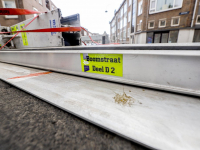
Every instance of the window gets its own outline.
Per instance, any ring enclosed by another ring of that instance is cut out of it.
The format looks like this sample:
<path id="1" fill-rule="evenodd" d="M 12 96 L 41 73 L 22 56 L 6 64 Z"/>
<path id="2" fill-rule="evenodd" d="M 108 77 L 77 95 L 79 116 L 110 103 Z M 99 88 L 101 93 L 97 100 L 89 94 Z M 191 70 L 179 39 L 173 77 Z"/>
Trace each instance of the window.
<path id="1" fill-rule="evenodd" d="M 127 16 L 124 16 L 124 27 L 128 26 L 127 25 Z"/>
<path id="2" fill-rule="evenodd" d="M 198 15 L 196 20 L 196 24 L 200 24 L 200 15 Z"/>
<path id="3" fill-rule="evenodd" d="M 161 34 L 161 33 L 155 33 L 154 36 L 154 43 L 162 43 L 160 42 Z"/>
<path id="4" fill-rule="evenodd" d="M 166 19 L 160 19 L 159 22 L 159 28 L 166 27 Z"/>
<path id="5" fill-rule="evenodd" d="M 6 8 L 16 8 L 16 5 L 15 0 L 3 0 L 3 7 Z M 5 15 L 5 18 L 18 18 L 18 16 L 16 15 Z"/>
<path id="6" fill-rule="evenodd" d="M 114 43 L 115 40 L 115 36 L 114 35 L 112 39 Z"/>
<path id="7" fill-rule="evenodd" d="M 131 5 L 132 1 L 133 0 L 129 0 L 129 7 Z"/>
<path id="8" fill-rule="evenodd" d="M 153 40 L 154 38 L 153 43 L 168 43 L 169 35 L 169 31 L 164 31 L 160 32 L 154 32 L 154 37 Z M 150 44 L 151 40 L 150 37 L 148 40 L 150 41 L 148 41 Z M 150 36 L 152 35 L 147 35 Z"/>
<path id="9" fill-rule="evenodd" d="M 111 26 L 115 26 L 115 20 L 113 20 L 111 24 Z"/>
<path id="10" fill-rule="evenodd" d="M 113 26 L 112 30 L 112 34 L 114 34 L 115 30 Z"/>
<path id="11" fill-rule="evenodd" d="M 39 4 L 43 5 L 42 1 L 44 0 L 39 0 Z"/>
<path id="12" fill-rule="evenodd" d="M 49 11 L 50 9 L 50 4 L 49 0 L 46 0 L 46 7 Z"/>
<path id="13" fill-rule="evenodd" d="M 142 10 L 142 5 L 143 1 L 140 1 L 138 5 L 138 16 L 142 14 L 143 8 Z"/>
<path id="14" fill-rule="evenodd" d="M 128 28 L 127 35 L 127 37 L 130 37 L 130 28 Z"/>
<path id="15" fill-rule="evenodd" d="M 169 33 L 162 33 L 161 42 L 162 43 L 168 43 L 168 41 Z"/>
<path id="16" fill-rule="evenodd" d="M 131 12 L 129 12 L 128 15 L 128 22 L 132 21 L 131 20 Z"/>
<path id="17" fill-rule="evenodd" d="M 123 40 L 126 40 L 126 29 L 124 29 L 123 34 Z"/>
<path id="18" fill-rule="evenodd" d="M 121 7 L 121 17 L 123 17 L 123 7 Z"/>
<path id="19" fill-rule="evenodd" d="M 141 23 L 137 24 L 137 31 L 140 31 L 141 29 Z"/>
<path id="20" fill-rule="evenodd" d="M 122 30 L 121 33 L 120 40 L 122 40 L 123 36 Z"/>
<path id="21" fill-rule="evenodd" d="M 141 29 L 142 21 L 141 19 L 139 24 L 137 24 L 137 31 L 140 31 Z"/>
<path id="22" fill-rule="evenodd" d="M 146 34 L 148 35 L 147 36 L 146 43 L 153 43 L 154 33 L 155 32 L 150 32 Z"/>
<path id="23" fill-rule="evenodd" d="M 7 0 L 2 1 L 4 2 L 4 7 L 7 8 L 16 8 L 16 5 L 14 0 L 8 0 L 10 1 Z"/>
<path id="24" fill-rule="evenodd" d="M 174 30 L 172 31 L 164 31 L 148 32 L 147 34 L 146 43 L 177 43 L 178 35 L 179 31 L 178 30 Z"/>
<path id="25" fill-rule="evenodd" d="M 55 8 L 53 4 L 52 6 L 52 10 L 56 9 Z"/>
<path id="26" fill-rule="evenodd" d="M 35 11 L 39 11 L 37 9 L 33 7 L 34 12 Z M 38 16 L 36 15 L 38 14 L 34 14 L 34 17 Z"/>
<path id="27" fill-rule="evenodd" d="M 155 12 L 155 0 L 151 0 L 150 3 L 150 12 Z"/>
<path id="28" fill-rule="evenodd" d="M 183 0 L 150 0 L 150 14 L 152 13 L 163 12 L 161 11 L 166 11 L 174 9 L 177 9 L 182 7 Z"/>
<path id="29" fill-rule="evenodd" d="M 133 0 L 132 7 L 132 17 L 131 21 L 132 19 L 131 24 L 131 33 L 135 31 L 133 30 L 136 30 L 136 17 L 137 11 L 136 13 L 137 8 L 135 7 L 137 7 L 136 2 L 136 0 Z"/>
<path id="30" fill-rule="evenodd" d="M 200 42 L 200 30 L 198 29 L 196 29 L 194 35 L 193 43 L 194 42 Z"/>
<path id="31" fill-rule="evenodd" d="M 156 21 L 149 21 L 148 26 L 149 30 L 150 29 L 154 28 L 155 22 Z"/>
<path id="32" fill-rule="evenodd" d="M 175 31 L 170 31 L 169 34 L 169 38 L 168 43 L 177 43 L 178 35 L 179 31 L 177 30 L 173 30 Z"/>
<path id="33" fill-rule="evenodd" d="M 173 1 L 175 0 L 157 0 L 157 4 L 156 11 L 160 11 L 169 9 L 173 8 Z"/>
<path id="34" fill-rule="evenodd" d="M 124 28 L 123 27 L 123 19 L 121 19 L 120 24 L 120 29 Z"/>
<path id="35" fill-rule="evenodd" d="M 175 0 L 174 7 L 178 7 L 182 6 L 182 0 Z"/>
<path id="36" fill-rule="evenodd" d="M 179 16 L 177 17 L 172 17 L 171 22 L 171 26 L 178 26 L 180 22 L 180 17 Z"/>
<path id="37" fill-rule="evenodd" d="M 125 2 L 124 5 L 124 15 L 127 11 L 127 2 Z"/>

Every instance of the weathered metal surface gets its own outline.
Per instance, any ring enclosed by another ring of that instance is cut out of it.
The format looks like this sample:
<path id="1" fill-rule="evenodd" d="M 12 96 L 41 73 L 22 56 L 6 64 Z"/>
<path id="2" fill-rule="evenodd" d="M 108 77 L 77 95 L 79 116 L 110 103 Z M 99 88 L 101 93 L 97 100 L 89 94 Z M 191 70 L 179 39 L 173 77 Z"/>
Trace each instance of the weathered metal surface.
<path id="1" fill-rule="evenodd" d="M 74 76 L 55 73 L 51 73 L 45 74 L 43 70 L 29 68 L 2 63 L 0 63 L 0 79 L 5 81 L 38 97 L 56 106 L 82 118 L 106 129 L 116 133 L 122 136 L 150 147 L 157 149 L 169 150 L 170 149 L 177 150 L 200 149 L 200 133 L 199 129 L 200 123 L 200 99 L 198 98 L 186 96 L 158 91 L 113 83 Z M 32 76 L 38 72 L 40 76 Z M 120 100 L 124 100 L 121 103 Z"/>
<path id="2" fill-rule="evenodd" d="M 83 76 L 100 79 L 122 83 L 147 87 L 163 90 L 193 95 L 200 96 L 200 71 L 199 67 L 200 61 L 200 50 L 181 50 L 185 49 L 179 45 L 175 46 L 166 46 L 166 49 L 170 49 L 174 48 L 176 50 L 146 50 L 144 49 L 153 47 L 145 45 L 145 47 L 142 47 L 143 50 L 130 50 L 132 49 L 138 48 L 138 49 L 142 48 L 138 46 L 108 46 L 88 47 L 89 50 L 85 50 L 87 47 L 79 47 L 57 48 L 44 48 L 27 50 L 17 51 L 0 51 L 0 61 L 5 62 L 27 66 L 50 70 Z M 81 53 L 92 54 L 90 53 L 101 54 L 123 54 L 123 77 L 112 76 L 96 74 L 92 73 L 82 72 L 80 55 Z M 200 46 L 196 44 L 191 45 L 191 49 L 196 49 Z M 160 48 L 163 49 L 162 44 Z M 112 49 L 118 49 L 116 50 L 110 50 Z M 75 49 L 77 50 L 70 50 Z"/>
<path id="3" fill-rule="evenodd" d="M 61 46 L 63 45 L 62 40 L 62 33 L 59 32 L 55 33 L 57 32 L 35 33 L 31 33 L 27 32 L 25 37 L 24 34 L 25 33 L 20 33 L 21 38 L 14 38 L 14 41 L 13 39 L 16 48 L 41 47 Z M 25 30 L 28 30 L 37 29 L 61 27 L 60 19 L 61 17 L 59 13 L 59 9 L 57 9 L 43 14 L 42 14 L 37 18 L 28 26 L 27 26 Z M 17 26 L 18 30 L 20 30 L 20 25 L 24 26 L 30 22 L 33 18 L 26 20 L 15 25 L 11 26 L 11 28 Z M 25 44 L 24 41 L 24 40 L 26 40 Z"/>

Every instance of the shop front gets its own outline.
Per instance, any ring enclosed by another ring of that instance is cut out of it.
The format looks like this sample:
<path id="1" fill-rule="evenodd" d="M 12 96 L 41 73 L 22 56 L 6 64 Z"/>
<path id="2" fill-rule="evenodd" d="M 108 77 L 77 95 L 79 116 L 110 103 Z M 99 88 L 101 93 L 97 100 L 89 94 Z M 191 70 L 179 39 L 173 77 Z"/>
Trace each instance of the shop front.
<path id="1" fill-rule="evenodd" d="M 177 43 L 178 36 L 179 30 L 173 30 L 171 31 L 160 31 L 152 32 L 148 32 L 147 35 L 146 43 Z"/>

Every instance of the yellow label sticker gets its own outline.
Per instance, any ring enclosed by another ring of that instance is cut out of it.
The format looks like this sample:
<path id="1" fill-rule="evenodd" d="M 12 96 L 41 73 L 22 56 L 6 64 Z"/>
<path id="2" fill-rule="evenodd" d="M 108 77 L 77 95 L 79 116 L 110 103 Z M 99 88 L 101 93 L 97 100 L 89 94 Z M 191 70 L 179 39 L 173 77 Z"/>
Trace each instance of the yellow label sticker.
<path id="1" fill-rule="evenodd" d="M 24 32 L 21 33 L 23 44 L 24 46 L 28 46 L 28 41 L 26 32 Z M 25 26 L 25 24 L 21 24 L 20 26 L 20 30 L 22 30 L 23 29 L 23 32 L 24 31 L 26 30 L 24 29 L 22 28 Z"/>
<path id="2" fill-rule="evenodd" d="M 123 77 L 123 54 L 80 54 L 81 60 L 81 61 L 82 72 L 94 73 L 99 74 L 110 75 L 114 76 L 118 76 Z"/>
<path id="3" fill-rule="evenodd" d="M 12 26 L 11 29 L 12 32 L 17 31 L 18 31 L 18 25 L 14 25 L 16 26 Z M 17 33 L 12 33 L 15 34 Z"/>

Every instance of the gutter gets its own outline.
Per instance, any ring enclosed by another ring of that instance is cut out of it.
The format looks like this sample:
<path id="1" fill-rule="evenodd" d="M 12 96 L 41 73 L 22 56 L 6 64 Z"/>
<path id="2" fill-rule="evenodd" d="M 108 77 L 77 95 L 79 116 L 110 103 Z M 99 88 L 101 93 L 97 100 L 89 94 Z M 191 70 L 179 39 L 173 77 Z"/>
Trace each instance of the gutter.
<path id="1" fill-rule="evenodd" d="M 149 12 L 150 4 L 148 0 L 147 11 L 146 24 L 146 32 L 148 29 L 148 24 Z"/>
<path id="2" fill-rule="evenodd" d="M 196 0 L 194 9 L 193 14 L 191 25 L 192 28 L 194 24 L 194 20 L 196 12 L 197 4 L 198 0 Z"/>
<path id="3" fill-rule="evenodd" d="M 135 1 L 135 8 L 136 6 L 135 10 L 136 8 L 135 17 L 134 31 L 134 44 L 136 44 L 136 37 L 135 34 L 136 36 L 137 24 L 137 15 L 138 9 L 137 11 L 138 7 L 137 4 L 138 6 L 137 0 L 133 0 Z"/>

